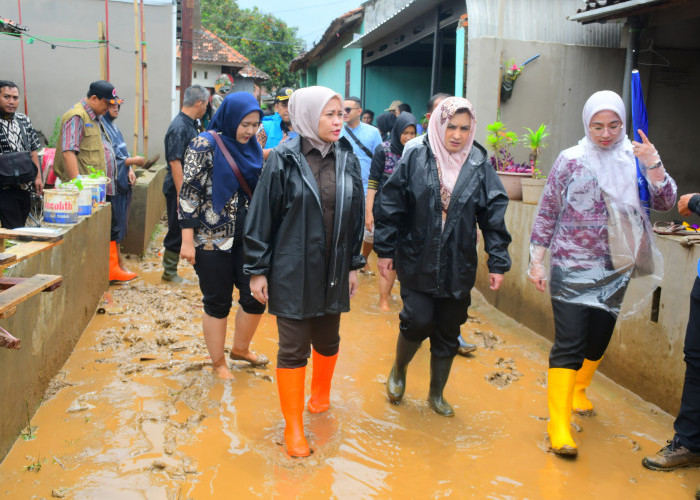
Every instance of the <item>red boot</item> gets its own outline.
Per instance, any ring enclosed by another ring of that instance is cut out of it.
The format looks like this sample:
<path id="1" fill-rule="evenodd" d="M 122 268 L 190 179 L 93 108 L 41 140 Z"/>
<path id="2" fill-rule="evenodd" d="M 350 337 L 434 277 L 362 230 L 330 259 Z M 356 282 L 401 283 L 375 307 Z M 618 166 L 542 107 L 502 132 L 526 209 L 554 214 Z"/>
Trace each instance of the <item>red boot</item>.
<path id="1" fill-rule="evenodd" d="M 109 280 L 110 284 L 117 283 L 122 283 L 130 281 L 137 277 L 137 273 L 127 272 L 124 271 L 119 267 L 117 241 L 110 241 L 109 274 Z"/>
<path id="2" fill-rule="evenodd" d="M 277 382 L 281 407 L 285 422 L 284 438 L 288 455 L 292 457 L 305 457 L 310 455 L 311 451 L 304 435 L 303 421 L 304 401 L 304 387 L 306 367 L 292 369 L 282 368 L 277 368 Z"/>
<path id="3" fill-rule="evenodd" d="M 309 412 L 314 413 L 321 413 L 327 411 L 330 406 L 329 398 L 330 394 L 331 382 L 338 355 L 338 353 L 332 356 L 324 356 L 313 350 L 312 382 L 311 387 L 311 396 L 308 403 Z"/>

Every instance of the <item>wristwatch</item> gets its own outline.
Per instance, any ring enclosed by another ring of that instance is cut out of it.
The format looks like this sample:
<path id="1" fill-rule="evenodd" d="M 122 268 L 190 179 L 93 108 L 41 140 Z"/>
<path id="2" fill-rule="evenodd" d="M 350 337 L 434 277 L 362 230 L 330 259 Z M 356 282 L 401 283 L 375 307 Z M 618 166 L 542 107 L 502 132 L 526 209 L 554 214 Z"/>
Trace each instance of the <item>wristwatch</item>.
<path id="1" fill-rule="evenodd" d="M 661 160 L 658 160 L 656 163 L 649 167 L 647 167 L 647 170 L 650 170 L 658 168 L 662 166 L 663 166 L 663 164 Z"/>

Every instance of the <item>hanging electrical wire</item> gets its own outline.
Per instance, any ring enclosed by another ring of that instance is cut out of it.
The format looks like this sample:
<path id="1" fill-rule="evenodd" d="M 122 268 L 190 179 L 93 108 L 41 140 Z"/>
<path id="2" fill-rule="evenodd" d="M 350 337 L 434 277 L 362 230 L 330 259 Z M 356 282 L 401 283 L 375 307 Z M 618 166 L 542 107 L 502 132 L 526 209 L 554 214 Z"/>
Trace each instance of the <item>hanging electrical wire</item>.
<path id="1" fill-rule="evenodd" d="M 85 50 L 90 49 L 99 49 L 103 44 L 107 44 L 114 49 L 134 54 L 136 51 L 122 48 L 114 44 L 107 40 L 103 42 L 99 40 L 55 37 L 40 35 L 35 35 L 28 33 L 19 34 L 4 32 L 0 32 L 0 35 L 5 35 L 17 39 L 24 37 L 26 44 L 31 45 L 37 41 L 51 46 L 52 49 L 60 48 L 77 49 Z M 82 46 L 68 45 L 57 43 L 58 41 L 82 43 L 95 43 L 98 45 L 88 46 Z"/>

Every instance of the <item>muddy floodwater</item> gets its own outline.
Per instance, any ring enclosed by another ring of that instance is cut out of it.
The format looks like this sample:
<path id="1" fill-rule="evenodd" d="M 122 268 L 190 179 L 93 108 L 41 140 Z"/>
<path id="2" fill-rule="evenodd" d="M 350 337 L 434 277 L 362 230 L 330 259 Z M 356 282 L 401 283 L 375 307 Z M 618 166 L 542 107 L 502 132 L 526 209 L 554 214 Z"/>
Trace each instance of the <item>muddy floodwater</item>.
<path id="1" fill-rule="evenodd" d="M 684 469 L 667 473 L 649 471 L 641 466 L 642 456 L 656 452 L 672 435 L 673 417 L 598 374 L 588 392 L 599 413 L 593 417 L 575 417 L 573 427 L 581 450 L 577 461 L 564 460 L 546 451 L 546 383 L 548 342 L 490 307 L 476 291 L 464 335 L 480 347 L 471 357 L 456 357 L 445 395 L 456 411 L 455 418 L 439 417 L 428 408 L 429 348 L 424 344 L 409 367 L 406 396 L 399 406 L 388 403 L 384 384 L 393 360 L 400 306 L 396 285 L 391 313 L 379 312 L 377 276 L 360 275 L 360 290 L 341 322 L 341 348 L 331 394 L 331 412 L 305 416 L 305 427 L 314 454 L 306 459 L 288 459 L 282 445 L 283 421 L 278 401 L 274 365 L 256 370 L 243 363 L 231 363 L 234 380 L 222 381 L 213 376 L 201 331 L 200 291 L 196 284 L 178 287 L 161 283 L 158 257 L 152 252 L 142 261 L 129 261 L 142 278 L 131 284 L 110 287 L 103 304 L 105 314 L 96 314 L 65 365 L 53 381 L 32 421 L 34 440 L 19 439 L 0 466 L 0 498 L 148 499 L 261 498 L 388 498 L 589 499 L 692 499 L 700 480 L 700 469 Z M 275 360 L 277 346 L 275 317 L 265 314 L 252 346 Z M 197 280 L 191 268 L 182 264 L 186 277 Z M 228 346 L 234 329 L 230 320 Z"/>

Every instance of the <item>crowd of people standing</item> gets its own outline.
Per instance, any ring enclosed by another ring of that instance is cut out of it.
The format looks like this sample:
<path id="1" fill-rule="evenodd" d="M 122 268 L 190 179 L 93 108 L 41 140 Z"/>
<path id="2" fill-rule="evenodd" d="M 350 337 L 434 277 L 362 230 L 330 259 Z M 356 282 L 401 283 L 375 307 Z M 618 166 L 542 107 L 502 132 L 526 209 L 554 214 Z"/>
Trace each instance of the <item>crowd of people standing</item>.
<path id="1" fill-rule="evenodd" d="M 164 136 L 168 170 L 162 191 L 167 199 L 168 231 L 164 239 L 163 280 L 182 284 L 177 268 L 181 257 L 194 266 L 203 298 L 203 333 L 216 376 L 231 379 L 224 351 L 234 287 L 240 293 L 231 358 L 264 367 L 270 360 L 249 348 L 264 309 L 276 316 L 279 341 L 276 369 L 286 452 L 296 458 L 313 453 L 304 433 L 303 412 L 328 412 L 332 378 L 340 351 L 340 316 L 348 311 L 358 285 L 357 273 L 373 273 L 367 260 L 374 249 L 379 273 L 379 309 L 390 312 L 391 291 L 398 278 L 402 303 L 394 362 L 386 382 L 387 398 L 398 405 L 405 394 L 408 366 L 424 340 L 431 340 L 429 405 L 439 416 L 455 415 L 443 394 L 455 355 L 477 349 L 462 338 L 459 330 L 467 320 L 477 269 L 477 240 L 482 237 L 491 290 L 499 290 L 511 265 L 508 249 L 511 239 L 504 219 L 509 200 L 484 148 L 476 140 L 477 112 L 467 99 L 438 93 L 429 100 L 423 128 L 407 104 L 395 100 L 374 122 L 374 113 L 363 109 L 361 98 L 345 97 L 326 87 L 282 88 L 274 95 L 274 114 L 265 117 L 256 97 L 246 92 L 222 93 L 205 132 L 197 127 L 210 102 L 208 89 L 195 85 L 184 91 L 182 108 Z M 552 453 L 575 458 L 579 449 L 570 432 L 571 412 L 591 416 L 596 411 L 585 393 L 606 351 L 631 279 L 651 294 L 663 271 L 649 219 L 649 210 L 668 211 L 676 204 L 677 188 L 651 141 L 640 130 L 641 142 L 627 139 L 626 110 L 621 98 L 612 91 L 599 91 L 588 99 L 582 113 L 584 135 L 578 144 L 561 152 L 552 167 L 531 232 L 528 277 L 539 292 L 549 289 L 554 317 L 555 336 L 549 359 L 547 399 L 550 417 L 547 428 Z M 103 170 L 111 180 L 107 193 L 113 207 L 110 255 L 110 281 L 125 282 L 137 277 L 124 267 L 118 248 L 124 236 L 134 166 L 144 166 L 145 158 L 130 155 L 115 123 L 122 101 L 109 81 L 92 82 L 86 96 L 63 115 L 54 171 L 64 181 L 88 172 L 88 165 Z M 695 279 L 685 345 L 686 379 L 674 439 L 655 455 L 643 458 L 644 466 L 660 471 L 700 464 L 700 318 L 700 280 Z M 36 155 L 38 143 L 28 118 L 17 111 L 18 88 L 10 82 L 0 81 L 0 164 L 28 166 L 25 182 L 0 189 L 0 217 L 5 228 L 19 224 L 29 190 L 42 190 Z M 700 194 L 680 197 L 680 214 L 700 213 Z M 311 398 L 305 403 L 304 380 L 309 357 L 312 361 Z"/>

